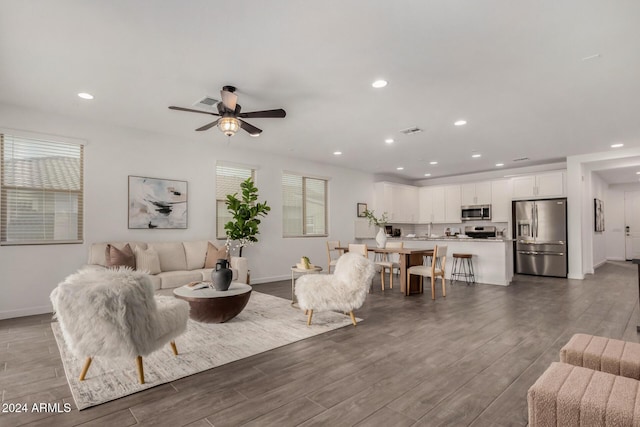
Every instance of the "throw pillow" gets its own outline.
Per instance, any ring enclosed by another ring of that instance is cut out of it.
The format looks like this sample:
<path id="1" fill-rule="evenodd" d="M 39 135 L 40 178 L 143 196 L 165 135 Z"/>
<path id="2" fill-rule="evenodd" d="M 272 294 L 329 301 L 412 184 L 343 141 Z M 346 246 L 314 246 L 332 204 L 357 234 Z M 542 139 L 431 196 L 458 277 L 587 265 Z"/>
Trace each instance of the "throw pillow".
<path id="1" fill-rule="evenodd" d="M 137 270 L 144 271 L 150 274 L 157 274 L 161 272 L 160 263 L 159 257 L 157 252 L 153 248 L 149 248 L 145 250 L 137 246 L 136 245 L 134 249 L 136 268 Z"/>
<path id="2" fill-rule="evenodd" d="M 208 242 L 208 247 L 205 262 L 204 268 L 215 268 L 218 259 L 229 259 L 227 251 L 226 246 L 224 246 L 219 249 L 210 242 Z"/>
<path id="3" fill-rule="evenodd" d="M 128 242 L 121 250 L 110 244 L 106 246 L 105 254 L 106 264 L 107 267 L 118 267 L 122 266 L 129 267 L 134 270 L 136 266 L 134 254 Z"/>

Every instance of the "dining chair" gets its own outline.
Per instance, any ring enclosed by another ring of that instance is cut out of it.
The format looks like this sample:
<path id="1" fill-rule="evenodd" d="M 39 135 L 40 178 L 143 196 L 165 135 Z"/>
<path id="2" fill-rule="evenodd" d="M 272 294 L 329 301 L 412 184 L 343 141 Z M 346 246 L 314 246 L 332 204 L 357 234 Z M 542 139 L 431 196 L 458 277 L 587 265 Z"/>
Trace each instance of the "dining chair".
<path id="1" fill-rule="evenodd" d="M 327 270 L 330 275 L 331 273 L 331 267 L 336 265 L 339 257 L 343 254 L 343 250 L 336 248 L 340 247 L 340 241 L 326 241 L 327 248 L 328 262 L 328 268 Z"/>
<path id="2" fill-rule="evenodd" d="M 351 253 L 358 253 L 362 255 L 366 258 L 368 258 L 368 249 L 366 244 L 351 244 L 351 242 L 348 246 L 350 254 Z"/>
<path id="3" fill-rule="evenodd" d="M 435 300 L 435 281 L 437 277 L 440 277 L 442 282 L 442 289 L 443 297 L 446 297 L 446 290 L 445 267 L 446 262 L 447 246 L 438 246 L 436 245 L 433 251 L 432 261 L 431 266 L 427 266 L 421 265 L 413 266 L 408 269 L 408 280 L 410 281 L 412 274 L 421 276 L 420 279 L 420 292 L 423 293 L 423 283 L 424 277 L 431 277 L 431 287 L 432 299 Z"/>
<path id="4" fill-rule="evenodd" d="M 375 262 L 375 264 L 381 267 L 380 273 L 381 279 L 381 283 L 382 291 L 386 290 L 385 289 L 385 280 L 384 276 L 386 272 L 386 269 L 389 269 L 390 285 L 390 289 L 393 289 L 393 272 L 394 268 L 400 268 L 400 263 L 392 260 L 389 253 L 381 253 L 382 257 L 381 260 Z M 403 249 L 403 242 L 387 242 L 384 249 Z"/>

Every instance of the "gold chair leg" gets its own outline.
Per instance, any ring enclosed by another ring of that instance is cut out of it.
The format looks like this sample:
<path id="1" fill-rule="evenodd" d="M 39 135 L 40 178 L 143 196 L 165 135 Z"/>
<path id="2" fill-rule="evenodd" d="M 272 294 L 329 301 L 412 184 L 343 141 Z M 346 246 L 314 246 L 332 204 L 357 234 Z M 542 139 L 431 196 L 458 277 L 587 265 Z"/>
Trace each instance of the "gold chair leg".
<path id="1" fill-rule="evenodd" d="M 353 312 L 354 311 L 350 311 L 349 315 L 350 315 L 352 322 L 354 326 L 355 327 L 357 323 L 356 320 L 355 316 Z"/>
<path id="2" fill-rule="evenodd" d="M 390 270 L 390 289 L 393 289 L 393 266 Z"/>
<path id="3" fill-rule="evenodd" d="M 86 361 L 80 375 L 79 380 L 82 381 L 84 380 L 88 370 L 91 364 L 92 360 L 91 356 L 86 359 Z"/>
<path id="4" fill-rule="evenodd" d="M 313 311 L 311 308 L 308 313 L 308 317 L 307 324 L 309 327 L 311 324 L 312 319 Z"/>
<path id="5" fill-rule="evenodd" d="M 380 276 L 381 278 L 381 290 L 384 291 L 385 289 L 385 283 L 384 276 L 385 270 L 384 266 L 381 270 Z"/>
<path id="6" fill-rule="evenodd" d="M 143 361 L 142 356 L 137 356 L 136 361 L 138 376 L 138 377 L 140 384 L 144 384 L 145 383 L 144 378 Z"/>
<path id="7" fill-rule="evenodd" d="M 170 344 L 172 350 L 174 354 L 175 355 L 177 356 L 178 355 L 178 351 L 176 345 L 174 341 L 171 341 Z"/>
<path id="8" fill-rule="evenodd" d="M 442 281 L 442 285 L 443 297 L 446 297 L 446 280 L 444 276 L 444 275 L 441 277 Z"/>

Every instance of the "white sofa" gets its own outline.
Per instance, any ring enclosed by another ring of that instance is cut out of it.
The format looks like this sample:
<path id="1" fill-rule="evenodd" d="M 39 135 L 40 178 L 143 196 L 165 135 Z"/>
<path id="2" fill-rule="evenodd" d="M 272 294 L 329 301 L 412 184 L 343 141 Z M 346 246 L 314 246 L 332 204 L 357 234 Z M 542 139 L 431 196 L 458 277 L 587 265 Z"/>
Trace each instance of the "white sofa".
<path id="1" fill-rule="evenodd" d="M 204 240 L 196 241 L 174 242 L 106 242 L 92 244 L 89 250 L 88 264 L 83 268 L 98 268 L 106 266 L 105 252 L 108 243 L 120 250 L 128 243 L 133 251 L 136 245 L 142 249 L 153 248 L 158 254 L 161 272 L 149 275 L 156 290 L 179 287 L 193 281 L 206 280 L 211 280 L 212 268 L 204 268 L 209 241 Z M 246 258 L 236 257 L 231 257 L 230 266 L 233 272 L 233 280 L 243 283 L 247 283 L 248 269 L 248 263 Z"/>

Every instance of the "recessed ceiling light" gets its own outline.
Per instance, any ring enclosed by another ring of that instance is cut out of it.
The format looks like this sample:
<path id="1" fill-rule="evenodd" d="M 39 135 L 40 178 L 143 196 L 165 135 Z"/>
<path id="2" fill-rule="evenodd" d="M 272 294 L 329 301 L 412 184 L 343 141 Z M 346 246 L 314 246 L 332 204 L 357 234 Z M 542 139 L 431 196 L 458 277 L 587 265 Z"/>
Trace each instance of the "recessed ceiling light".
<path id="1" fill-rule="evenodd" d="M 252 137 L 259 137 L 260 135 L 260 133 L 250 133 L 249 135 Z"/>
<path id="2" fill-rule="evenodd" d="M 342 155 L 342 152 L 340 151 L 335 151 L 333 154 L 337 156 Z"/>
<path id="3" fill-rule="evenodd" d="M 586 61 L 599 58 L 601 57 L 601 54 L 597 53 L 599 54 L 595 54 L 587 56 L 582 58 L 582 61 Z"/>
<path id="4" fill-rule="evenodd" d="M 400 170 L 404 170 L 404 167 L 398 167 L 395 169 Z"/>
<path id="5" fill-rule="evenodd" d="M 481 154 L 475 153 L 477 154 L 473 154 L 472 157 L 473 158 L 477 158 L 481 157 Z"/>
<path id="6" fill-rule="evenodd" d="M 387 144 L 391 144 L 394 143 L 394 139 L 390 138 L 386 138 L 388 139 L 385 139 L 385 143 Z"/>
<path id="7" fill-rule="evenodd" d="M 496 167 L 500 167 L 504 166 L 504 163 L 496 163 L 495 165 Z"/>
<path id="8" fill-rule="evenodd" d="M 637 175 L 640 175 L 640 172 L 636 172 Z"/>
<path id="9" fill-rule="evenodd" d="M 611 148 L 619 148 L 624 146 L 624 144 L 622 143 L 615 143 L 617 144 L 613 144 L 612 143 Z"/>
<path id="10" fill-rule="evenodd" d="M 432 161 L 428 163 L 431 165 L 436 165 L 439 163 L 436 161 Z"/>
<path id="11" fill-rule="evenodd" d="M 467 121 L 465 120 L 459 120 L 453 123 L 455 124 L 453 125 L 458 126 L 462 126 L 467 124 Z"/>
<path id="12" fill-rule="evenodd" d="M 78 93 L 78 96 L 81 98 L 89 100 L 94 99 L 94 96 L 88 93 L 80 92 L 82 93 Z"/>
<path id="13" fill-rule="evenodd" d="M 429 173 L 425 173 L 424 176 L 427 177 L 431 176 L 431 174 Z"/>
<path id="14" fill-rule="evenodd" d="M 372 83 L 372 87 L 377 88 L 382 88 L 384 87 L 389 83 L 385 80 L 379 79 L 381 80 L 377 80 Z"/>

